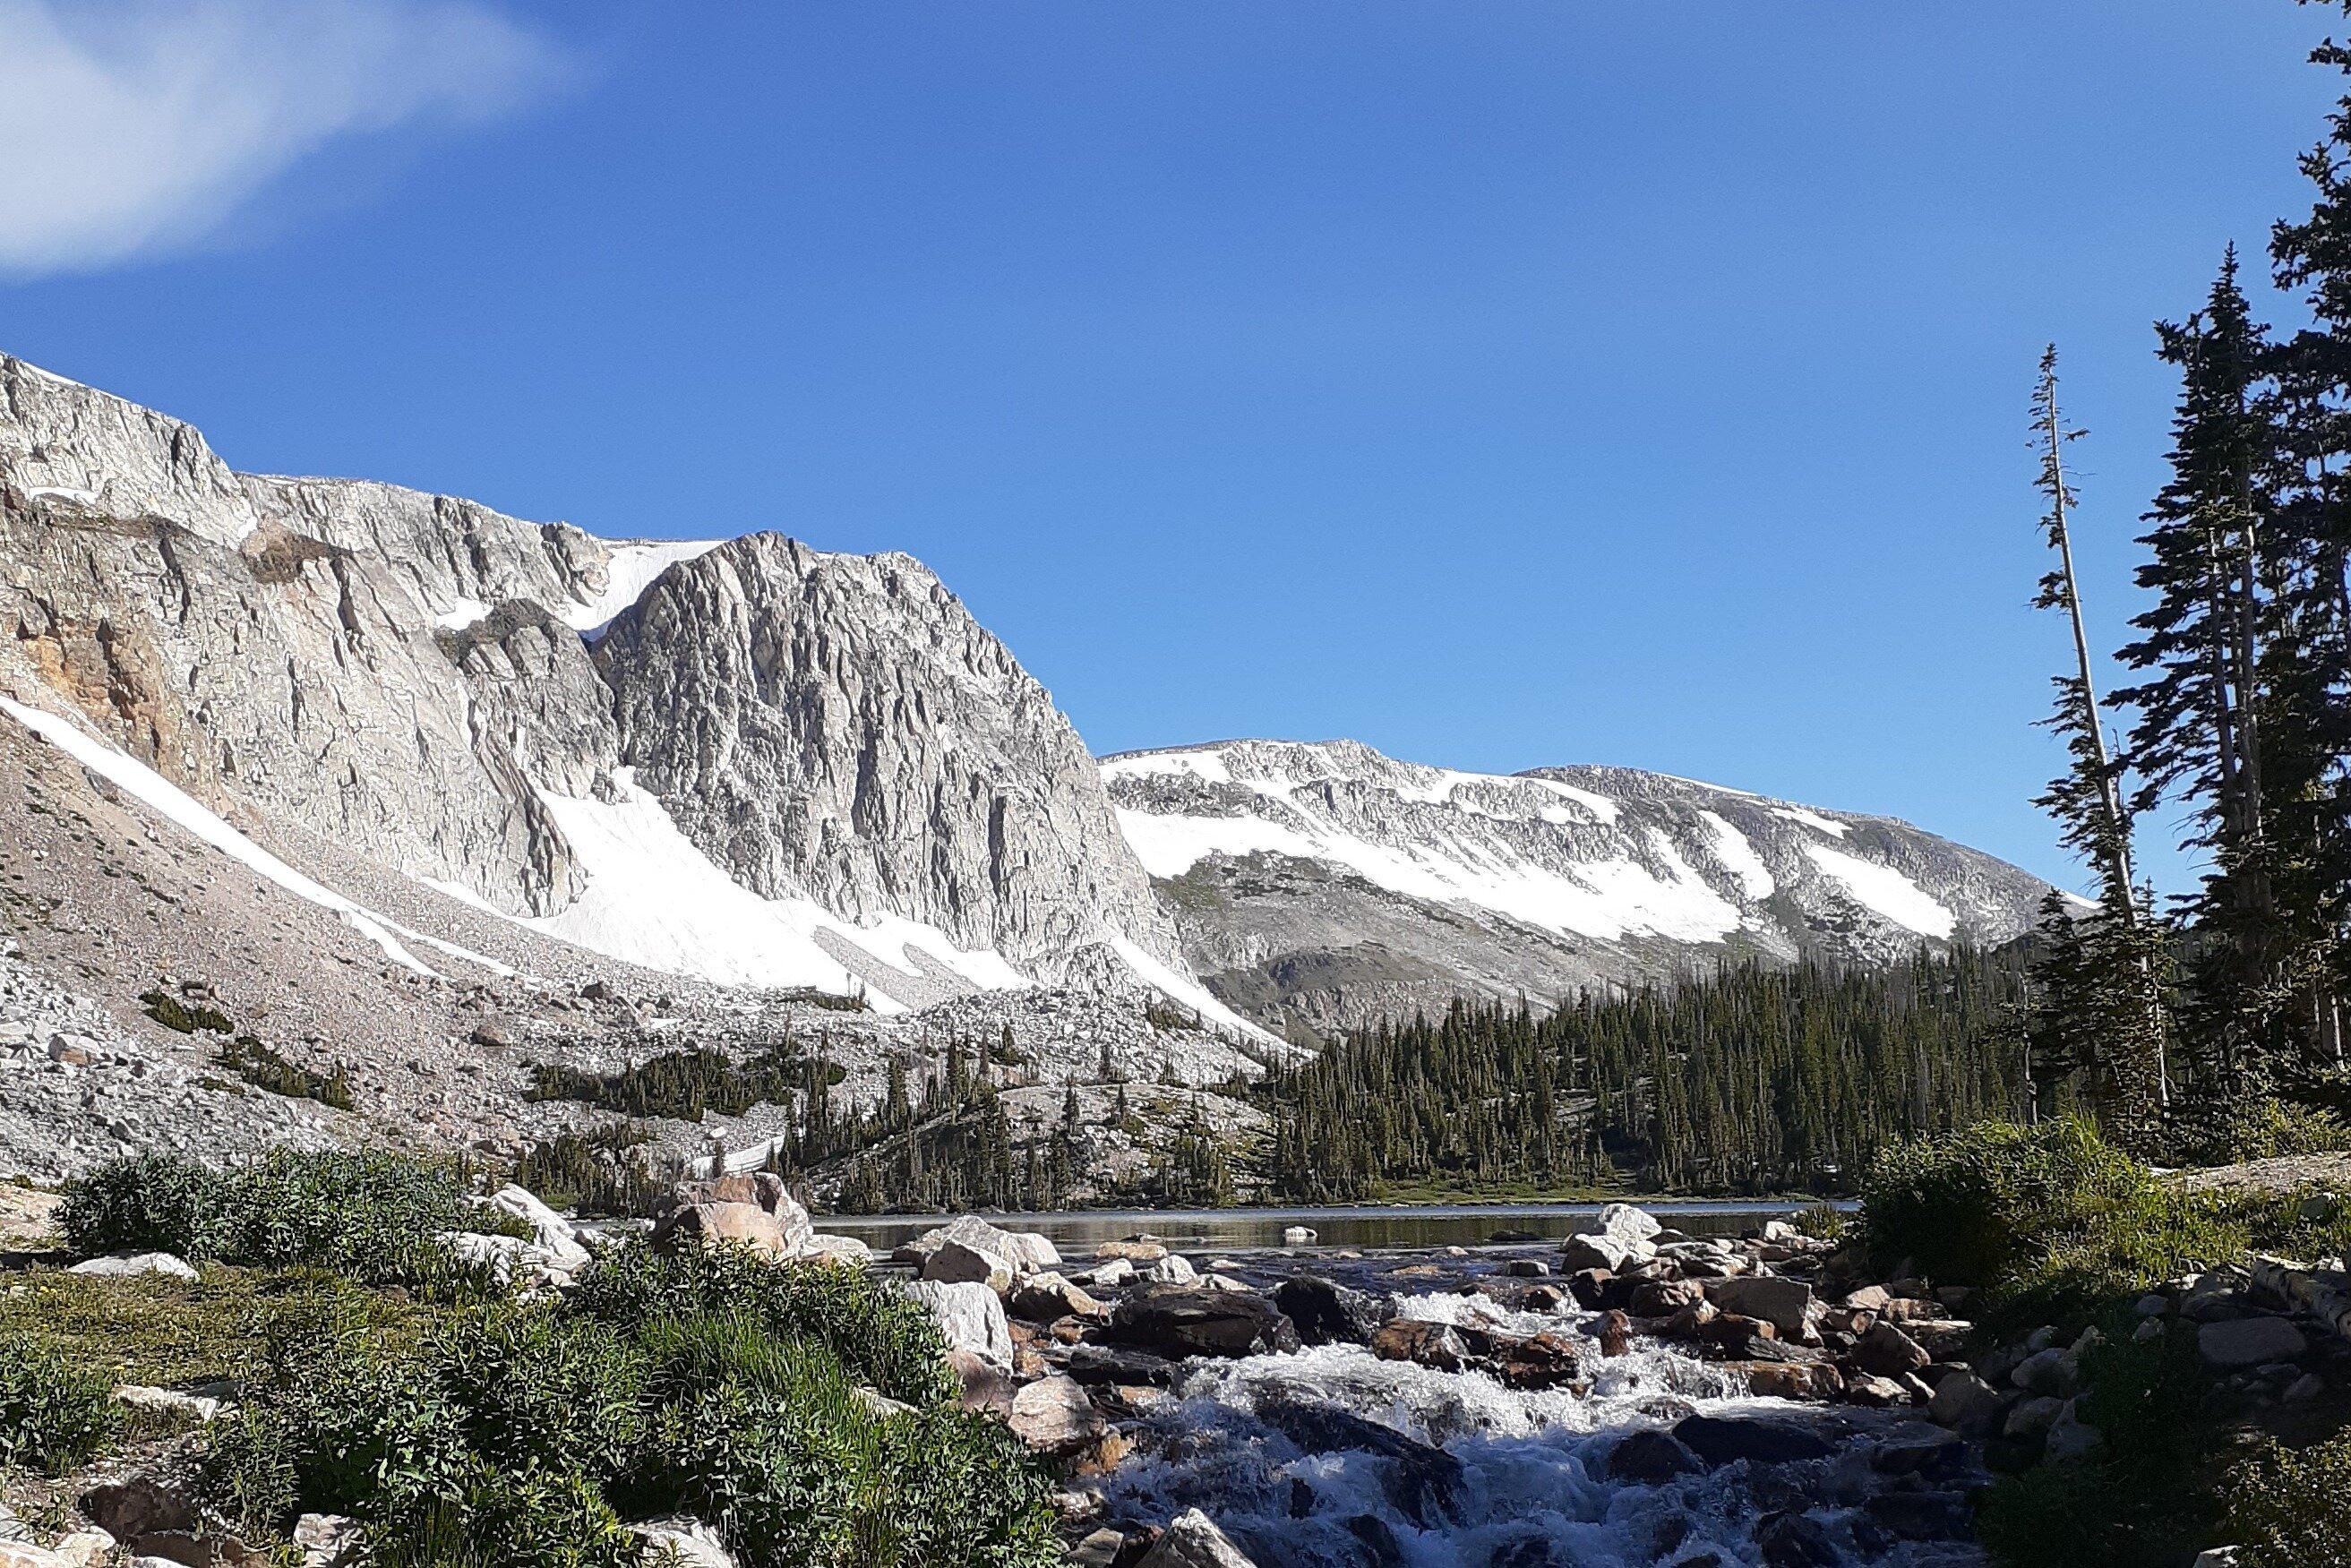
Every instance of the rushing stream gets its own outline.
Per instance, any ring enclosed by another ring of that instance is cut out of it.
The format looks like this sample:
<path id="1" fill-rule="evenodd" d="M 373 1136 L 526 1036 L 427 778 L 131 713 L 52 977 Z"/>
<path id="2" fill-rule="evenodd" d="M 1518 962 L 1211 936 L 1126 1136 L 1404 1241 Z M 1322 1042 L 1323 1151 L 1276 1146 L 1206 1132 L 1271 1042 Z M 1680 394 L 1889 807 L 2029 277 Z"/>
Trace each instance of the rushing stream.
<path id="1" fill-rule="evenodd" d="M 1563 1239 L 1576 1222 L 1600 1212 L 1599 1203 L 1523 1205 L 1345 1206 L 1192 1210 L 1079 1210 L 987 1217 L 1007 1228 L 1044 1234 L 1065 1250 L 1083 1253 L 1098 1244 L 1147 1231 L 1186 1254 L 1280 1247 L 1285 1228 L 1299 1225 L 1312 1229 L 1322 1249 L 1416 1249 L 1486 1246 L 1499 1231 Z M 1697 1200 L 1645 1204 L 1660 1220 L 1691 1235 L 1735 1235 L 1801 1207 L 1798 1204 Z M 883 1253 L 941 1224 L 938 1215 L 823 1216 L 823 1229 L 853 1235 Z"/>
<path id="2" fill-rule="evenodd" d="M 1935 1441 L 1941 1434 L 1910 1418 L 1751 1398 L 1723 1372 L 1663 1344 L 1639 1341 L 1628 1355 L 1601 1360 L 1592 1314 L 1569 1314 L 1597 1373 L 1589 1392 L 1514 1393 L 1481 1374 L 1445 1374 L 1343 1344 L 1200 1366 L 1178 1387 L 1179 1404 L 1153 1418 L 1153 1440 L 1108 1481 L 1113 1510 L 1140 1521 L 1162 1521 L 1186 1506 L 1201 1506 L 1266 1568 L 1564 1568 L 1568 1565 L 1733 1564 L 1761 1568 L 1830 1563 L 1952 1568 L 1982 1561 L 1971 1545 L 1899 1541 L 1863 1505 L 1902 1484 L 1872 1465 L 1879 1442 Z M 1769 1465 L 1743 1461 L 1648 1481 L 1611 1477 L 1608 1457 L 1628 1430 L 1667 1428 L 1691 1413 L 1782 1418 L 1830 1439 L 1829 1458 Z M 1532 1333 L 1561 1327 L 1555 1315 L 1508 1313 L 1482 1296 L 1425 1294 L 1403 1300 L 1404 1315 Z M 1766 1523 L 1794 1511 L 1818 1529 Z M 1330 1419 L 1327 1404 L 1364 1424 Z"/>
<path id="3" fill-rule="evenodd" d="M 1516 1336 L 1563 1333 L 1574 1341 L 1586 1375 L 1576 1388 L 1517 1392 L 1480 1372 L 1443 1372 L 1343 1343 L 1237 1360 L 1193 1361 L 1137 1429 L 1134 1453 L 1099 1481 L 1113 1525 L 1163 1524 L 1189 1506 L 1201 1508 L 1264 1568 L 1957 1568 L 1981 1564 L 1966 1520 L 1970 1472 L 1963 1448 L 1916 1416 L 1752 1397 L 1740 1376 L 1675 1345 L 1636 1336 L 1626 1354 L 1604 1354 L 1597 1312 L 1512 1310 L 1540 1281 L 1508 1273 L 1513 1258 L 1556 1259 L 1556 1244 L 1480 1245 L 1497 1230 L 1556 1234 L 1589 1208 L 1039 1218 L 1067 1246 L 1147 1228 L 1180 1246 L 1194 1263 L 1269 1291 L 1288 1276 L 1310 1272 L 1395 1299 L 1397 1315 Z M 1687 1231 L 1735 1232 L 1762 1217 L 1753 1206 L 1700 1215 L 1661 1208 L 1660 1218 Z M 1262 1245 L 1286 1224 L 1311 1225 L 1324 1245 L 1290 1249 Z M 1410 1248 L 1363 1244 L 1400 1226 L 1418 1227 Z M 1687 1448 L 1662 1437 L 1691 1416 L 1719 1418 L 1682 1427 Z M 1619 1452 L 1628 1433 L 1653 1433 Z"/>

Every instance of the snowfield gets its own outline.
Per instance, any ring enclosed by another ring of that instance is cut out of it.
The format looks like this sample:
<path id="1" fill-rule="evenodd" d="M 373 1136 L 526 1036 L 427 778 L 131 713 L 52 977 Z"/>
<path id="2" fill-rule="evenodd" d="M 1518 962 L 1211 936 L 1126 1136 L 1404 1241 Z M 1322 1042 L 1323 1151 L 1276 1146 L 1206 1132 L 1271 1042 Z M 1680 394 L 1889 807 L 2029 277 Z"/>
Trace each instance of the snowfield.
<path id="1" fill-rule="evenodd" d="M 1556 768 L 1522 775 L 1478 774 L 1396 761 L 1353 742 L 1237 741 L 1186 749 L 1113 756 L 1100 764 L 1130 845 L 1154 877 L 1172 881 L 1209 859 L 1266 853 L 1341 868 L 1392 893 L 1465 911 L 1484 911 L 1565 937 L 1614 943 L 1646 937 L 1697 946 L 1720 945 L 1743 930 L 1770 950 L 1791 954 L 1806 938 L 1788 923 L 1858 906 L 1879 923 L 1881 944 L 1953 937 L 1961 915 L 1882 858 L 1889 831 L 1924 838 L 1902 824 L 1884 823 L 1858 841 L 1855 820 L 1698 781 L 1616 768 Z M 1766 905 L 1793 895 L 1795 909 Z"/>

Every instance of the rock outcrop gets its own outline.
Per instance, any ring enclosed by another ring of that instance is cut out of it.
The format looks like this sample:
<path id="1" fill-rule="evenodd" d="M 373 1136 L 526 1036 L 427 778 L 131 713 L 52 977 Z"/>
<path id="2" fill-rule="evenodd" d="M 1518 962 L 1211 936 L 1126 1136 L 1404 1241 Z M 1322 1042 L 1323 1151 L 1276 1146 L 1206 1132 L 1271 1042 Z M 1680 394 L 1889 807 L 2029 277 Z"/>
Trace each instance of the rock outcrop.
<path id="1" fill-rule="evenodd" d="M 1058 980 L 1107 934 L 1123 935 L 1161 958 L 1174 959 L 1177 943 L 1115 824 L 1091 757 L 1043 689 L 927 570 L 905 555 L 830 556 L 774 534 L 737 538 L 668 572 L 598 641 L 595 661 L 614 692 L 622 754 L 694 841 L 744 884 L 770 898 L 803 893 L 852 919 L 897 914 L 937 927 L 967 948 L 993 948 L 1020 967 Z"/>

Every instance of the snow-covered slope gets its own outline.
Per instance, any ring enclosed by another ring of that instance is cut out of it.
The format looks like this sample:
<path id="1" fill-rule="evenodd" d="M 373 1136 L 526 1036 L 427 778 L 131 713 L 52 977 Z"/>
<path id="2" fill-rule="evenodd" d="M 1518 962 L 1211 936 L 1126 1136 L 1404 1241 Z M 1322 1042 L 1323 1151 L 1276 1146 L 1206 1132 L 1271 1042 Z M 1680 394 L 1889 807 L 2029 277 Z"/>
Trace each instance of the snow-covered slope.
<path id="1" fill-rule="evenodd" d="M 1510 776 L 1476 774 L 1394 760 L 1355 742 L 1247 741 L 1113 756 L 1101 764 L 1123 829 L 1178 922 L 1192 965 L 1227 998 L 1268 1023 L 1301 1022 L 1317 1030 L 1400 1009 L 1440 1005 L 1457 988 L 1551 1001 L 1589 987 L 1666 974 L 1734 956 L 1886 961 L 1925 945 L 2002 942 L 2027 929 L 2047 885 L 2011 866 L 1890 819 L 1826 811 L 1661 774 L 1600 767 L 1550 768 Z"/>

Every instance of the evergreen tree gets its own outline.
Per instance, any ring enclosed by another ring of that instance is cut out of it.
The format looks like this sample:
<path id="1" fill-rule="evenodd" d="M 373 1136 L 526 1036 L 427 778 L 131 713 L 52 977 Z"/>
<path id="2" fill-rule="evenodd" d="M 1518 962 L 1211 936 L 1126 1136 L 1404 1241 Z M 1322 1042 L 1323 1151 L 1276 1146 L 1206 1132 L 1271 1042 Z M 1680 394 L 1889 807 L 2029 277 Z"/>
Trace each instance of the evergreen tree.
<path id="1" fill-rule="evenodd" d="M 2275 1066 L 2288 1077 L 2343 1069 L 2345 1051 L 2345 995 L 2351 988 L 2351 95 L 2329 117 L 2325 137 L 2300 161 L 2316 195 L 2306 219 L 2275 225 L 2271 248 L 2279 287 L 2300 293 L 2314 320 L 2280 347 L 2275 364 L 2276 398 L 2285 463 L 2264 573 L 2272 604 L 2265 674 L 2273 706 L 2263 781 L 2272 829 L 2269 864 L 2282 933 L 2276 986 L 2280 1007 L 2295 1038 Z M 2329 41 L 2313 52 L 2314 62 L 2351 72 L 2351 49 Z"/>
<path id="2" fill-rule="evenodd" d="M 2170 457 L 2173 476 L 2150 509 L 2138 583 L 2158 597 L 2132 623 L 2143 633 L 2120 656 L 2153 677 L 2116 695 L 2137 711 L 2130 761 L 2143 781 L 2140 810 L 2170 794 L 2188 801 L 2196 814 L 2188 843 L 2210 853 L 2212 869 L 2186 912 L 2204 940 L 2187 1005 L 2203 1110 L 2224 1112 L 2255 1086 L 2258 1063 L 2273 1054 L 2280 1019 L 2275 982 L 2282 944 L 2272 880 L 2268 753 L 2280 727 L 2264 679 L 2274 638 L 2262 559 L 2274 509 L 2279 437 L 2262 386 L 2270 351 L 2240 287 L 2232 246 L 2203 308 L 2181 325 L 2158 325 L 2159 355 L 2182 376 Z"/>
<path id="3" fill-rule="evenodd" d="M 2066 972 L 2047 977 L 2053 989 L 2062 983 L 2115 1030 L 2106 1050 L 2106 1070 L 2099 1082 L 2106 1121 L 2125 1139 L 2143 1143 L 2152 1136 L 2169 1104 L 2168 1018 L 2153 950 L 2152 916 L 2135 879 L 2129 813 L 2123 794 L 2121 769 L 2111 752 L 2101 717 L 2071 535 L 2071 513 L 2076 500 L 2065 466 L 2065 447 L 2085 434 L 2066 423 L 2057 399 L 2056 352 L 2053 344 L 2042 356 L 2031 418 L 2041 463 L 2036 484 L 2048 504 L 2041 524 L 2056 562 L 2042 580 L 2035 607 L 2064 612 L 2075 656 L 2073 669 L 2053 678 L 2058 698 L 2048 725 L 2065 743 L 2070 765 L 2036 802 L 2059 821 L 2061 841 L 2091 862 L 2101 884 L 2095 909 L 2080 917 L 2086 928 L 2064 944 Z"/>

